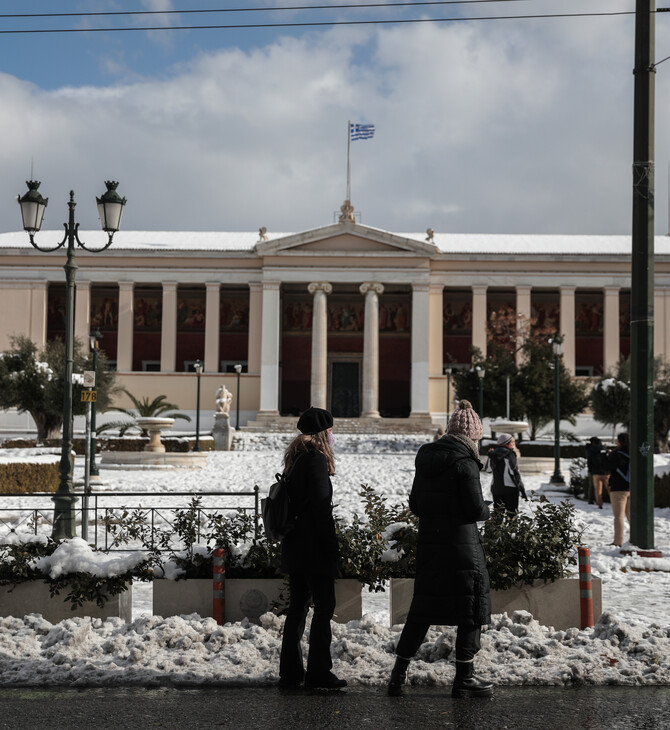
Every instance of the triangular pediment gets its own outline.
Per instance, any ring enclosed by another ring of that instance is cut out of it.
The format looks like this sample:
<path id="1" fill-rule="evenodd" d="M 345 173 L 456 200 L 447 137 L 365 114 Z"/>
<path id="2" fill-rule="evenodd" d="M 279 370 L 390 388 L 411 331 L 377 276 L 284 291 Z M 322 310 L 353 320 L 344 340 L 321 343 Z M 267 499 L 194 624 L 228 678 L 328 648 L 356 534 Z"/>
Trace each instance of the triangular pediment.
<path id="1" fill-rule="evenodd" d="M 426 256 L 434 254 L 437 250 L 434 244 L 416 240 L 358 224 L 349 222 L 336 224 L 261 242 L 256 245 L 255 250 L 261 256 L 306 254 L 311 255 L 335 255 L 339 254 L 362 255 L 388 255 L 409 254 Z"/>

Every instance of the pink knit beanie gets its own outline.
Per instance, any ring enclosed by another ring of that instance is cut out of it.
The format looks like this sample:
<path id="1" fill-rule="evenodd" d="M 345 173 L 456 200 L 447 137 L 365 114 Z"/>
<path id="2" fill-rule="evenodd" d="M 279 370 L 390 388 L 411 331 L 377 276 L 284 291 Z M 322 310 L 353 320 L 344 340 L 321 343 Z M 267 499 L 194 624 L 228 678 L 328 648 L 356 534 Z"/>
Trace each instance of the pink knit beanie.
<path id="1" fill-rule="evenodd" d="M 479 417 L 473 408 L 470 402 L 466 400 L 461 400 L 448 422 L 447 434 L 461 434 L 476 442 L 480 440 L 483 436 L 483 428 Z"/>

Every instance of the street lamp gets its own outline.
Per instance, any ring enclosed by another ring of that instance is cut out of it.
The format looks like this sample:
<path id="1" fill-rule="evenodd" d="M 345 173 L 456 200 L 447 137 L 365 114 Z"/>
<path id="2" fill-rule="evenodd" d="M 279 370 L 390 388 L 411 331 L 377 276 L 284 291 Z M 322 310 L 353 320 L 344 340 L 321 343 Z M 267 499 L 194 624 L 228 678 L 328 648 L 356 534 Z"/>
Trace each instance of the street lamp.
<path id="1" fill-rule="evenodd" d="M 96 401 L 91 402 L 91 427 L 90 450 L 90 458 L 89 475 L 95 477 L 99 477 L 99 471 L 95 460 L 97 440 L 96 435 Z M 93 356 L 93 370 L 95 374 L 96 389 L 98 385 L 97 366 L 98 367 L 99 341 L 104 336 L 97 327 L 89 336 L 89 341 Z"/>
<path id="2" fill-rule="evenodd" d="M 476 370 L 479 380 L 479 415 L 482 422 L 484 417 L 483 412 L 483 383 L 485 375 L 485 369 L 478 366 L 477 365 Z"/>
<path id="3" fill-rule="evenodd" d="M 126 199 L 120 197 L 116 191 L 117 182 L 105 181 L 107 190 L 100 198 L 96 197 L 102 228 L 108 235 L 108 242 L 100 249 L 89 249 L 78 237 L 79 224 L 75 222 L 74 191 L 70 191 L 68 222 L 64 224 L 65 234 L 62 242 L 50 248 L 41 248 L 33 239 L 40 230 L 44 213 L 49 200 L 42 197 L 38 190 L 40 181 L 27 181 L 28 192 L 17 199 L 21 209 L 24 230 L 28 233 L 31 245 L 39 251 L 50 252 L 66 246 L 67 256 L 64 267 L 66 279 L 65 375 L 64 379 L 62 447 L 59 468 L 59 487 L 52 498 L 54 502 L 54 516 L 52 536 L 55 541 L 75 536 L 74 504 L 76 500 L 73 488 L 72 433 L 72 389 L 74 342 L 74 306 L 76 265 L 74 259 L 75 245 L 92 252 L 102 251 L 111 246 L 113 235 L 119 228 Z"/>
<path id="4" fill-rule="evenodd" d="M 560 392 L 559 363 L 562 350 L 563 337 L 558 332 L 548 341 L 551 343 L 554 356 L 554 386 L 555 394 L 554 427 L 554 472 L 550 480 L 550 484 L 564 485 L 565 481 L 560 468 Z"/>
<path id="5" fill-rule="evenodd" d="M 236 406 L 236 430 L 239 430 L 240 400 L 240 374 L 242 370 L 242 365 L 237 363 L 234 367 L 237 377 L 237 383 Z"/>
<path id="6" fill-rule="evenodd" d="M 452 371 L 453 373 L 452 367 L 448 366 L 444 366 L 444 372 L 447 377 L 447 384 L 446 407 L 446 422 L 445 431 L 448 426 L 450 413 L 450 382 Z"/>
<path id="7" fill-rule="evenodd" d="M 203 370 L 203 366 L 200 360 L 195 362 L 194 367 L 197 379 L 197 391 L 196 414 L 196 439 L 194 449 L 195 452 L 201 452 L 200 441 L 200 404 L 201 382 L 201 377 Z"/>

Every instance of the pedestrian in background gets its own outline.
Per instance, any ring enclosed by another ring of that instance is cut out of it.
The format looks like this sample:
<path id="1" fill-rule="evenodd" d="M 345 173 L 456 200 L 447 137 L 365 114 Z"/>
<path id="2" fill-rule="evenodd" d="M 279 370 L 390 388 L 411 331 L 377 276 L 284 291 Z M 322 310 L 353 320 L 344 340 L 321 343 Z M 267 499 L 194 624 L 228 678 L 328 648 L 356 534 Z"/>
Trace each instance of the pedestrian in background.
<path id="1" fill-rule="evenodd" d="M 508 433 L 500 433 L 497 439 L 496 445 L 488 454 L 492 477 L 491 489 L 494 505 L 503 504 L 508 512 L 513 513 L 518 510 L 519 498 L 520 494 L 527 502 L 527 497 L 524 485 L 518 467 L 515 439 L 513 435 Z"/>
<path id="2" fill-rule="evenodd" d="M 488 519 L 490 512 L 483 499 L 479 475 L 482 465 L 478 457 L 478 443 L 483 434 L 481 421 L 469 402 L 463 399 L 449 421 L 446 434 L 438 440 L 424 445 L 419 449 L 415 461 L 416 470 L 409 501 L 410 508 L 419 518 L 414 594 L 406 622 L 396 649 L 396 659 L 388 687 L 388 695 L 400 696 L 409 664 L 425 637 L 430 625 L 457 625 L 455 649 L 456 672 L 452 688 L 452 697 L 484 697 L 493 694 L 493 685 L 476 677 L 473 671 L 473 660 L 480 648 L 481 625 L 490 623 L 491 603 L 486 557 L 476 522 Z"/>
<path id="3" fill-rule="evenodd" d="M 299 418 L 297 426 L 301 433 L 289 444 L 284 455 L 284 472 L 290 475 L 289 488 L 290 503 L 296 518 L 295 526 L 281 543 L 281 571 L 289 574 L 289 605 L 284 627 L 280 659 L 280 688 L 297 688 L 304 682 L 306 688 L 337 689 L 346 686 L 347 682 L 333 674 L 330 648 L 332 636 L 330 623 L 335 611 L 335 579 L 338 574 L 339 547 L 333 517 L 331 476 L 335 473 L 332 447 L 334 440 L 332 435 L 333 417 L 326 409 L 311 407 Z M 306 672 L 303 663 L 301 643 L 311 601 L 314 605 Z"/>
<path id="4" fill-rule="evenodd" d="M 629 436 L 627 432 L 623 432 L 617 435 L 617 443 L 616 448 L 607 452 L 607 467 L 610 473 L 609 482 L 609 493 L 614 519 L 614 539 L 612 544 L 619 547 L 623 546 L 625 525 L 624 516 L 630 523 L 630 459 Z"/>
<path id="5" fill-rule="evenodd" d="M 595 496 L 595 502 L 601 510 L 603 507 L 603 496 L 604 490 L 608 488 L 609 476 L 606 463 L 606 451 L 599 437 L 593 436 L 586 447 L 587 463 L 587 467 L 589 478 L 589 486 L 588 503 L 593 505 Z"/>

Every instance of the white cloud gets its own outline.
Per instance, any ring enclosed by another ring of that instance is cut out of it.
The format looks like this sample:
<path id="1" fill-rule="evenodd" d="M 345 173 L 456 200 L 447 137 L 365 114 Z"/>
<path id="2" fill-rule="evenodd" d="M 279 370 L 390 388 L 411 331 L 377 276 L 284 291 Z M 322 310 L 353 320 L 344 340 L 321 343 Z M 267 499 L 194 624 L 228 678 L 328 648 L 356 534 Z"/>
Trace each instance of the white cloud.
<path id="1" fill-rule="evenodd" d="M 0 183 L 0 224 L 5 231 L 17 228 L 20 220 L 13 200 L 34 158 L 43 193 L 51 198 L 45 225 L 58 229 L 66 213 L 67 190 L 74 187 L 80 204 L 77 209 L 83 227 L 98 225 L 91 197 L 101 192 L 103 179 L 120 179 L 119 191 L 129 198 L 123 226 L 136 229 L 253 230 L 263 224 L 271 230 L 296 230 L 330 223 L 345 194 L 347 119 L 376 123 L 375 139 L 352 144 L 352 198 L 365 223 L 399 231 L 446 231 L 626 233 L 629 228 L 632 149 L 632 23 L 628 18 L 602 21 L 513 22 L 341 29 L 284 38 L 246 52 L 235 48 L 201 55 L 163 79 L 150 79 L 101 88 L 65 88 L 50 93 L 0 74 L 0 132 L 7 143 L 0 152 L 4 175 Z M 668 86 L 659 67 L 658 125 L 668 117 Z M 667 160 L 667 144 L 662 140 L 658 160 Z"/>

